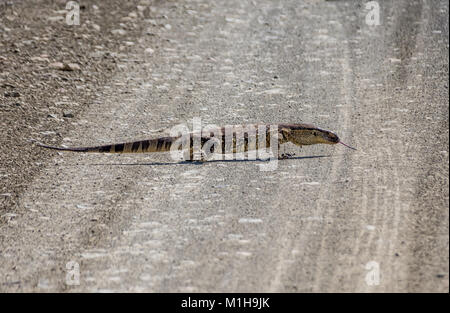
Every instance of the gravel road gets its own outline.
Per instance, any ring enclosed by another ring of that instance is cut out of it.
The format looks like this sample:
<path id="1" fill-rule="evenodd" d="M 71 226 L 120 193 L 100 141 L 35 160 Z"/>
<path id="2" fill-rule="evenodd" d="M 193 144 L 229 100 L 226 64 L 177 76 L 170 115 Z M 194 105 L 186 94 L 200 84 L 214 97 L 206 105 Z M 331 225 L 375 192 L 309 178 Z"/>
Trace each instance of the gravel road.
<path id="1" fill-rule="evenodd" d="M 227 125 L 253 123 L 308 122 L 337 132 L 343 141 L 359 149 L 355 152 L 340 145 L 297 148 L 289 143 L 284 151 L 296 154 L 292 159 L 280 160 L 273 171 L 260 171 L 261 161 L 207 162 L 203 164 L 175 163 L 168 154 L 104 155 L 48 152 L 53 156 L 44 162 L 41 170 L 20 194 L 19 203 L 0 225 L 0 290 L 6 292 L 94 292 L 98 291 L 153 292 L 449 292 L 449 210 L 448 1 L 380 1 L 380 25 L 366 25 L 366 3 L 354 1 L 284 0 L 178 1 L 153 2 L 151 12 L 165 24 L 149 36 L 144 25 L 156 22 L 152 19 L 142 19 L 144 34 L 128 54 L 117 59 L 119 69 L 108 83 L 98 89 L 90 106 L 74 119 L 74 127 L 62 135 L 64 145 L 81 146 L 158 137 L 159 131 L 183 123 L 191 127 L 193 118 L 200 118 L 204 124 Z M 79 266 L 79 285 L 69 274 Z"/>

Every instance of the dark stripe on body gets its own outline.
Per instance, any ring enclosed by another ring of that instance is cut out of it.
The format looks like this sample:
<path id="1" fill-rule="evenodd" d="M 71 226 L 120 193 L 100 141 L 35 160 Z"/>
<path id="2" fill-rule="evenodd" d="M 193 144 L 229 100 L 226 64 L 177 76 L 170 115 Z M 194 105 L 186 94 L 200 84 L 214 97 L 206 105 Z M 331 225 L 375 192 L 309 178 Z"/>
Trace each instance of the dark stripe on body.
<path id="1" fill-rule="evenodd" d="M 141 142 L 139 141 L 135 142 L 134 141 L 131 148 L 131 152 L 137 152 L 139 149 Z"/>
<path id="2" fill-rule="evenodd" d="M 124 148 L 124 144 L 116 144 L 115 147 L 115 152 L 123 152 Z"/>
<path id="3" fill-rule="evenodd" d="M 98 151 L 100 152 L 104 152 L 106 153 L 111 151 L 112 147 L 112 145 L 106 145 L 108 146 L 103 146 L 99 147 Z"/>
<path id="4" fill-rule="evenodd" d="M 244 135 L 244 152 L 248 152 L 248 142 L 249 144 L 248 132 L 245 132 Z"/>
<path id="5" fill-rule="evenodd" d="M 145 140 L 143 141 L 142 142 L 142 152 L 147 152 L 150 145 L 150 141 L 149 140 Z"/>
<path id="6" fill-rule="evenodd" d="M 163 138 L 158 138 L 157 141 L 157 146 L 156 150 L 157 152 L 161 151 L 161 147 L 162 147 L 165 141 L 165 139 Z"/>
<path id="7" fill-rule="evenodd" d="M 221 142 L 222 148 L 222 154 L 225 154 L 226 153 L 225 149 L 226 151 L 225 140 L 225 131 L 223 131 L 222 136 L 222 144 Z"/>
<path id="8" fill-rule="evenodd" d="M 168 137 L 165 141 L 164 147 L 165 151 L 170 151 L 171 146 L 172 144 L 172 140 L 169 140 Z"/>
<path id="9" fill-rule="evenodd" d="M 194 136 L 192 133 L 190 136 L 190 143 L 189 154 L 189 158 L 192 162 L 194 159 L 194 151 L 193 147 L 194 143 L 193 140 L 194 142 Z"/>

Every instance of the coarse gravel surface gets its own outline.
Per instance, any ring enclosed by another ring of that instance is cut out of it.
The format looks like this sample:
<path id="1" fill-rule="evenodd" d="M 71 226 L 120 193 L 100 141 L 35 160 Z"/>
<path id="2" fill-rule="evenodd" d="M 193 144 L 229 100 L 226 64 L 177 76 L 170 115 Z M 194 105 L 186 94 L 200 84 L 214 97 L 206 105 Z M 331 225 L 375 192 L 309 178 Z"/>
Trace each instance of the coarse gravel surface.
<path id="1" fill-rule="evenodd" d="M 63 1 L 43 1 L 38 10 L 25 3 L 0 5 L 2 34 L 0 64 L 1 163 L 0 291 L 9 292 L 142 292 L 448 292 L 449 259 L 448 122 L 448 1 L 379 1 L 381 25 L 367 26 L 365 2 L 350 1 L 288 0 L 178 1 L 100 2 L 95 10 L 91 1 L 81 12 L 81 26 L 71 28 L 59 20 L 46 21 L 65 5 Z M 337 132 L 344 142 L 357 147 L 357 152 L 341 146 L 320 145 L 300 148 L 289 145 L 282 149 L 296 156 L 279 162 L 273 171 L 260 171 L 264 161 L 206 162 L 202 164 L 177 163 L 167 154 L 82 154 L 45 151 L 29 143 L 33 139 L 54 145 L 83 146 L 151 138 L 182 122 L 191 127 L 193 118 L 200 118 L 204 124 L 225 125 L 255 123 L 308 122 Z M 79 264 L 80 282 L 74 286 L 66 278 L 73 264 Z M 71 71 L 61 71 L 56 62 L 79 65 Z M 30 34 L 20 35 L 27 24 Z"/>

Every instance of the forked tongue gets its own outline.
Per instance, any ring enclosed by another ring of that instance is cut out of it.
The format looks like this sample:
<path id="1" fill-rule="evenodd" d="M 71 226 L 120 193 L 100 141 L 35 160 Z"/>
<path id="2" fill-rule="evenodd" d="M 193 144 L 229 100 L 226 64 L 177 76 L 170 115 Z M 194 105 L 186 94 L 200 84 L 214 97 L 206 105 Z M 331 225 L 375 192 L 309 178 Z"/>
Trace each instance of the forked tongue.
<path id="1" fill-rule="evenodd" d="M 350 146 L 346 144 L 341 141 L 338 142 L 345 146 L 351 149 L 356 150 L 357 150 L 357 149 Z"/>

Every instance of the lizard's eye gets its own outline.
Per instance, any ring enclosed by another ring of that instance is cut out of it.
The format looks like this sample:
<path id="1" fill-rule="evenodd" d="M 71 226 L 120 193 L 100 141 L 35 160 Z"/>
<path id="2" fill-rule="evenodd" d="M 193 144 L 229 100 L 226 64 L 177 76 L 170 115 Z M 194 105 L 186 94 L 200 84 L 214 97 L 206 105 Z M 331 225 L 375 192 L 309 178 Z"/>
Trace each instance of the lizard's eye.
<path id="1" fill-rule="evenodd" d="M 317 136 L 317 133 L 315 132 L 312 133 L 314 134 L 312 135 Z"/>

